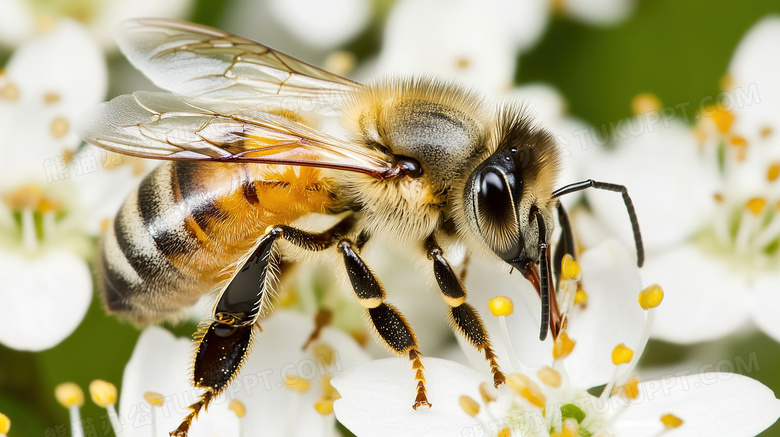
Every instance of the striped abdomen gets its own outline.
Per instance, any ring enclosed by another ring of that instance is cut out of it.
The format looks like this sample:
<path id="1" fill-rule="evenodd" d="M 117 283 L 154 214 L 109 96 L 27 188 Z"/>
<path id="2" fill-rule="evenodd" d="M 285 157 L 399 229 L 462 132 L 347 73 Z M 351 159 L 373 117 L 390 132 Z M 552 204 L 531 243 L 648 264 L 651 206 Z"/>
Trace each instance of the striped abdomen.
<path id="1" fill-rule="evenodd" d="M 104 301 L 109 311 L 126 317 L 137 323 L 155 322 L 174 315 L 194 302 L 221 281 L 230 278 L 239 259 L 249 251 L 268 226 L 292 221 L 310 212 L 325 212 L 331 204 L 331 194 L 319 178 L 319 169 L 269 166 L 176 161 L 163 163 L 143 180 L 139 187 L 129 195 L 103 239 L 98 265 Z"/>

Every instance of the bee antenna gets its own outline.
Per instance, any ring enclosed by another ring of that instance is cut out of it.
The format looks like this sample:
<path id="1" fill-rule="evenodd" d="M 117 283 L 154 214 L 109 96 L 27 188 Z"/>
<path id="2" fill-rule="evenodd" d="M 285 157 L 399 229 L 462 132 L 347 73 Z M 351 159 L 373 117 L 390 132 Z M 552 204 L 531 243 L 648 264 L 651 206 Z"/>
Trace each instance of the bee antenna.
<path id="1" fill-rule="evenodd" d="M 538 225 L 539 235 L 539 241 L 538 245 L 540 252 L 540 287 L 541 309 L 541 315 L 540 340 L 544 341 L 547 337 L 550 320 L 550 300 L 549 277 L 547 253 L 548 246 L 544 239 L 546 235 L 546 230 L 542 216 L 537 213 L 536 217 Z"/>
<path id="2" fill-rule="evenodd" d="M 589 179 L 584 181 L 573 183 L 556 190 L 552 193 L 552 197 L 555 198 L 568 194 L 589 188 L 593 188 L 621 193 L 623 198 L 624 203 L 628 212 L 632 227 L 636 249 L 637 257 L 637 266 L 642 267 L 644 260 L 644 251 L 642 239 L 636 214 L 632 201 L 625 186 L 615 184 L 596 181 Z"/>

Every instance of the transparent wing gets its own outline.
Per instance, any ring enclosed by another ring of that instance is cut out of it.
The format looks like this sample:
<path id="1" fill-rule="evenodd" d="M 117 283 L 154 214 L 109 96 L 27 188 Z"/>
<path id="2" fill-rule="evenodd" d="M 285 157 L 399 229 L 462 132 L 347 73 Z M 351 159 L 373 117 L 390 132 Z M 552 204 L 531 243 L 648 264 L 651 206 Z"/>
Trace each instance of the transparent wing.
<path id="1" fill-rule="evenodd" d="M 361 85 L 350 80 L 323 70 L 263 45 L 235 35 L 205 26 L 172 20 L 158 19 L 137 19 L 125 21 L 118 27 L 116 36 L 119 46 L 134 66 L 143 72 L 158 86 L 178 94 L 203 99 L 215 99 L 248 105 L 256 101 L 267 103 L 271 100 L 285 100 L 296 105 L 286 109 L 301 110 L 301 105 L 320 106 L 339 102 L 346 93 Z"/>
<path id="2" fill-rule="evenodd" d="M 229 106 L 215 102 L 193 100 L 167 93 L 137 92 L 131 95 L 123 95 L 94 107 L 82 115 L 77 124 L 77 132 L 85 141 L 108 150 L 137 157 L 174 160 L 200 160 L 230 162 L 248 162 L 310 166 L 360 172 L 381 178 L 393 169 L 394 160 L 382 152 L 350 143 L 328 135 L 285 117 L 252 109 Z"/>

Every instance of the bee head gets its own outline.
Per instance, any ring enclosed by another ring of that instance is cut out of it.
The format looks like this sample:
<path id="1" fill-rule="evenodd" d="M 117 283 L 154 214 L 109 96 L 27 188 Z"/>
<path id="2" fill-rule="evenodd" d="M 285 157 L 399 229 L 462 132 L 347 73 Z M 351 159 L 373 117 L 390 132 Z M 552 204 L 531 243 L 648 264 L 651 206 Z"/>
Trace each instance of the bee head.
<path id="1" fill-rule="evenodd" d="M 478 235 L 496 255 L 511 265 L 521 270 L 540 258 L 540 244 L 550 242 L 553 226 L 552 209 L 555 203 L 551 195 L 558 172 L 559 155 L 554 139 L 550 133 L 533 124 L 532 120 L 523 114 L 522 109 L 510 106 L 499 111 L 498 125 L 492 140 L 497 146 L 494 152 L 478 165 L 469 176 L 463 191 L 463 197 L 466 220 L 470 229 Z"/>

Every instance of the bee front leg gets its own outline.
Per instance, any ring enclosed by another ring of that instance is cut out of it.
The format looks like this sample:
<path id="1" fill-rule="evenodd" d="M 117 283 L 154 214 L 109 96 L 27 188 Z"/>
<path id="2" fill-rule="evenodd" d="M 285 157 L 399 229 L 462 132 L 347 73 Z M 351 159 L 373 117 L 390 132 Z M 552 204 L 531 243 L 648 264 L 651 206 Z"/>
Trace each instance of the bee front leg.
<path id="1" fill-rule="evenodd" d="M 347 273 L 354 291 L 360 302 L 367 310 L 370 319 L 376 332 L 388 348 L 399 355 L 407 355 L 415 372 L 415 379 L 417 383 L 417 394 L 413 406 L 414 410 L 423 405 L 431 407 L 425 386 L 424 368 L 416 337 L 405 317 L 394 307 L 384 301 L 386 294 L 384 289 L 377 279 L 375 275 L 355 251 L 351 241 L 343 239 L 338 243 L 338 250 L 342 253 Z"/>
<path id="2" fill-rule="evenodd" d="M 496 387 L 505 382 L 505 376 L 499 367 L 486 330 L 476 310 L 466 302 L 466 291 L 460 279 L 443 256 L 443 250 L 437 243 L 432 235 L 425 241 L 428 259 L 434 262 L 434 274 L 442 295 L 443 300 L 451 307 L 449 321 L 451 326 L 479 351 L 483 351 L 490 366 L 494 382 Z"/>

